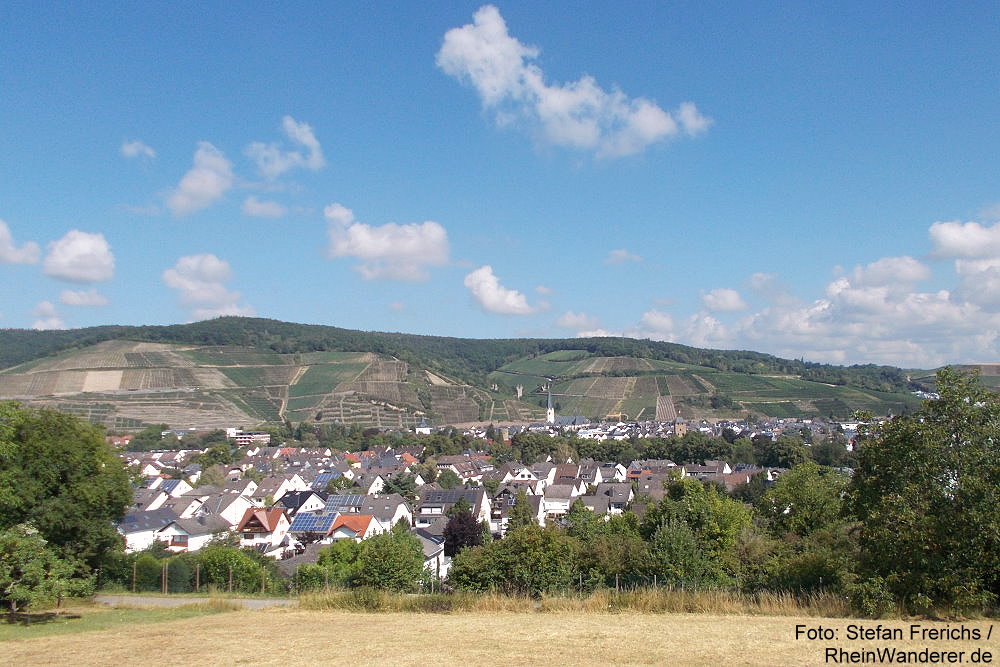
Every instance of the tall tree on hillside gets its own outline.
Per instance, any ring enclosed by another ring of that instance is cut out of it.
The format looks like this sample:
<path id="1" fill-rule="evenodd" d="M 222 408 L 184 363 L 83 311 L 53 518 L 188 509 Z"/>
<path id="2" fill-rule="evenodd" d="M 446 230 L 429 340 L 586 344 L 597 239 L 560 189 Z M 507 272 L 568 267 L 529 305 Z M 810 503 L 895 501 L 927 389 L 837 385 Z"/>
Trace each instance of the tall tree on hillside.
<path id="1" fill-rule="evenodd" d="M 965 374 L 946 368 L 937 373 L 938 400 L 928 401 L 920 411 L 911 416 L 893 418 L 866 431 L 857 452 L 857 466 L 850 485 L 850 506 L 861 523 L 862 572 L 917 612 L 934 606 L 977 607 L 994 602 L 1000 593 L 1000 515 L 996 512 L 1000 495 L 1000 395 L 982 387 L 976 374 Z"/>

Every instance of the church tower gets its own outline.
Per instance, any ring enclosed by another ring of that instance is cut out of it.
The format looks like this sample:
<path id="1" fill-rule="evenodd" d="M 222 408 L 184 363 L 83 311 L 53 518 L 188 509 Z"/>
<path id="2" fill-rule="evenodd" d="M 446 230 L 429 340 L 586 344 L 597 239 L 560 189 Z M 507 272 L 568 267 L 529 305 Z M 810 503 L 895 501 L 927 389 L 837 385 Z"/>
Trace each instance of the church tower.
<path id="1" fill-rule="evenodd" d="M 551 424 L 555 424 L 555 414 L 552 401 L 551 388 L 551 379 L 548 384 L 547 391 L 548 400 L 547 402 L 546 419 L 546 423 Z"/>

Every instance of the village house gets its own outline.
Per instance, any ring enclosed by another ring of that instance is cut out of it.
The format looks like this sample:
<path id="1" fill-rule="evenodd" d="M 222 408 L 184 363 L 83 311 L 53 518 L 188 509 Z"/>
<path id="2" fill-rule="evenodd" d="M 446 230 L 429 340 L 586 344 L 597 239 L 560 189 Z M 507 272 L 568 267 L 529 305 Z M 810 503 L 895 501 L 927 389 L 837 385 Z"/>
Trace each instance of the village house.
<path id="1" fill-rule="evenodd" d="M 286 538 L 290 525 L 290 521 L 282 508 L 248 508 L 234 530 L 240 535 L 240 546 L 255 549 L 265 555 L 277 558 L 281 556 L 287 543 Z"/>
<path id="2" fill-rule="evenodd" d="M 156 539 L 165 542 L 170 551 L 180 552 L 201 550 L 214 536 L 228 532 L 233 528 L 233 524 L 217 515 L 204 514 L 196 517 L 185 519 L 179 518 L 174 520 L 155 532 Z"/>

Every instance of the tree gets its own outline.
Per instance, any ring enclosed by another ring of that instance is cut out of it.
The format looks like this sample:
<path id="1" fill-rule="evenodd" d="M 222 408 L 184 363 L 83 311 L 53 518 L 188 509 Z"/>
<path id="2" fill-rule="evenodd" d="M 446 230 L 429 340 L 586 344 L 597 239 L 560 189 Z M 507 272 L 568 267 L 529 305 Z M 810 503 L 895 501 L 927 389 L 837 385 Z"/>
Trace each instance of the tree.
<path id="1" fill-rule="evenodd" d="M 761 434 L 753 438 L 754 457 L 758 466 L 790 468 L 806 460 L 807 451 L 800 438 L 783 434 L 774 440 L 769 436 Z"/>
<path id="2" fill-rule="evenodd" d="M 18 612 L 40 601 L 60 597 L 73 590 L 71 578 L 73 567 L 67 562 L 61 559 L 50 549 L 38 530 L 29 524 L 19 524 L 0 532 L 0 604 L 5 604 L 11 612 Z"/>
<path id="3" fill-rule="evenodd" d="M 170 428 L 167 424 L 154 424 L 144 429 L 134 436 L 129 445 L 128 449 L 131 451 L 151 451 L 165 448 L 162 437 L 162 433 Z M 172 443 L 176 445 L 178 441 L 171 435 Z"/>
<path id="4" fill-rule="evenodd" d="M 413 474 L 404 471 L 386 479 L 385 486 L 385 493 L 396 493 L 411 501 L 416 498 L 416 479 Z"/>
<path id="5" fill-rule="evenodd" d="M 524 489 L 519 489 L 515 498 L 514 504 L 511 508 L 508 519 L 507 531 L 522 527 L 529 526 L 537 526 L 538 522 L 532 509 L 531 504 Z"/>
<path id="6" fill-rule="evenodd" d="M 863 574 L 915 611 L 922 612 L 937 604 L 963 608 L 981 607 L 996 600 L 1000 590 L 1000 514 L 996 512 L 1000 475 L 1000 396 L 980 385 L 977 374 L 964 374 L 946 367 L 937 373 L 937 389 L 940 399 L 926 402 L 921 410 L 910 416 L 896 417 L 863 431 L 857 454 L 857 466 L 850 485 L 850 508 L 861 523 L 860 540 Z"/>
<path id="7" fill-rule="evenodd" d="M 839 521 L 842 513 L 842 499 L 847 483 L 847 478 L 841 474 L 812 462 L 805 462 L 779 477 L 771 489 L 766 492 L 758 506 L 760 513 L 768 519 L 772 535 L 782 537 L 788 533 L 803 537 Z"/>
<path id="8" fill-rule="evenodd" d="M 470 505 L 461 497 L 449 512 L 449 518 L 443 533 L 445 541 L 444 546 L 445 556 L 452 557 L 465 548 L 481 545 L 483 541 L 482 526 L 473 514 Z"/>
<path id="9" fill-rule="evenodd" d="M 449 469 L 442 470 L 437 478 L 437 482 L 442 488 L 447 490 L 454 489 L 462 485 L 462 480 L 455 472 Z"/>
<path id="10" fill-rule="evenodd" d="M 361 544 L 361 552 L 358 559 L 359 568 L 354 580 L 357 585 L 391 591 L 408 592 L 414 589 L 424 574 L 424 562 L 422 546 L 418 538 L 411 533 L 393 530 L 364 540 Z"/>
<path id="11" fill-rule="evenodd" d="M 578 571 L 577 541 L 556 529 L 543 529 L 535 525 L 512 530 L 504 539 L 461 551 L 453 561 L 448 581 L 460 589 L 484 592 L 494 590 L 509 594 L 538 596 L 543 593 L 569 589 Z"/>
<path id="12" fill-rule="evenodd" d="M 121 538 L 113 525 L 123 516 L 132 499 L 129 477 L 121 461 L 115 457 L 98 428 L 73 416 L 48 409 L 24 409 L 12 403 L 2 403 L 0 407 L 0 531 L 22 522 L 31 522 L 57 555 L 73 562 L 83 574 L 96 567 L 105 553 L 121 546 Z"/>

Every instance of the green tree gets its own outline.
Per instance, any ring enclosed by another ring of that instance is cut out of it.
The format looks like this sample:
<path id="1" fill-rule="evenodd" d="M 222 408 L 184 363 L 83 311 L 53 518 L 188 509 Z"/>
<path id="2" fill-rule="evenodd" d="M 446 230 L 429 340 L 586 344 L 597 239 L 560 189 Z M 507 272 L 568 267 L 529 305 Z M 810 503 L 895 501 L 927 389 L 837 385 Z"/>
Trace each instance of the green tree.
<path id="1" fill-rule="evenodd" d="M 1000 396 L 981 385 L 977 374 L 964 374 L 946 367 L 937 373 L 937 390 L 941 399 L 929 401 L 914 415 L 891 419 L 864 431 L 857 453 L 857 466 L 850 485 L 850 508 L 861 523 L 860 538 L 863 575 L 881 583 L 899 600 L 920 613 L 933 606 L 978 607 L 996 601 L 1000 587 L 1000 514 L 996 511 L 1000 482 Z"/>
<path id="2" fill-rule="evenodd" d="M 393 530 L 364 540 L 361 544 L 361 551 L 358 559 L 359 569 L 354 579 L 355 585 L 385 590 L 407 592 L 414 590 L 424 575 L 424 563 L 422 547 L 419 539 L 411 533 Z"/>
<path id="3" fill-rule="evenodd" d="M 445 469 L 440 472 L 437 478 L 437 483 L 443 489 L 450 490 L 462 486 L 462 480 L 455 472 L 449 469 Z"/>
<path id="4" fill-rule="evenodd" d="M 536 525 L 519 528 L 510 532 L 504 539 L 461 551 L 453 560 L 449 581 L 462 590 L 483 591 L 494 590 L 508 594 L 538 596 L 543 593 L 565 590 L 571 587 L 578 572 L 577 541 L 556 529 L 543 529 Z"/>
<path id="5" fill-rule="evenodd" d="M 700 542 L 686 522 L 678 517 L 668 519 L 658 527 L 652 538 L 649 550 L 652 572 L 661 581 L 667 584 L 693 586 L 705 585 L 717 582 L 719 577 L 718 567 L 705 552 Z"/>
<path id="6" fill-rule="evenodd" d="M 537 526 L 538 522 L 536 518 L 530 502 L 524 489 L 519 489 L 516 495 L 514 504 L 510 510 L 508 520 L 507 531 L 522 527 L 531 526 Z"/>
<path id="7" fill-rule="evenodd" d="M 22 522 L 31 522 L 57 555 L 83 568 L 84 573 L 97 566 L 105 552 L 121 547 L 121 538 L 114 527 L 131 503 L 132 493 L 128 475 L 121 461 L 115 457 L 99 429 L 72 416 L 49 409 L 22 409 L 14 403 L 0 404 L 0 530 Z"/>
<path id="8" fill-rule="evenodd" d="M 667 495 L 659 502 L 648 507 L 640 525 L 640 532 L 651 541 L 661 526 L 674 521 L 674 531 L 684 530 L 677 525 L 681 521 L 691 530 L 712 571 L 712 577 L 721 582 L 734 575 L 738 568 L 735 546 L 741 531 L 751 524 L 751 510 L 744 504 L 719 494 L 715 487 L 704 485 L 688 476 L 667 484 Z"/>
<path id="9" fill-rule="evenodd" d="M 58 557 L 48 545 L 37 529 L 29 524 L 18 524 L 0 532 L 0 604 L 5 604 L 13 613 L 45 600 L 52 600 L 72 592 L 80 591 L 81 587 L 89 584 L 90 580 L 71 580 L 73 569 L 71 564 Z"/>
<path id="10" fill-rule="evenodd" d="M 799 437 L 787 435 L 781 435 L 775 440 L 765 434 L 753 437 L 754 457 L 759 466 L 791 468 L 807 459 L 807 450 Z"/>
<path id="11" fill-rule="evenodd" d="M 843 475 L 812 462 L 806 462 L 781 475 L 770 490 L 765 493 L 758 506 L 759 512 L 768 520 L 771 532 L 776 537 L 782 537 L 788 532 L 800 537 L 805 537 L 815 531 L 841 521 L 842 501 L 848 479 Z"/>
<path id="12" fill-rule="evenodd" d="M 134 436 L 127 448 L 131 451 L 151 451 L 159 449 L 164 449 L 164 442 L 161 434 L 170 428 L 167 424 L 154 424 L 144 429 Z M 171 444 L 179 444 L 175 437 L 171 436 Z"/>

